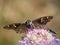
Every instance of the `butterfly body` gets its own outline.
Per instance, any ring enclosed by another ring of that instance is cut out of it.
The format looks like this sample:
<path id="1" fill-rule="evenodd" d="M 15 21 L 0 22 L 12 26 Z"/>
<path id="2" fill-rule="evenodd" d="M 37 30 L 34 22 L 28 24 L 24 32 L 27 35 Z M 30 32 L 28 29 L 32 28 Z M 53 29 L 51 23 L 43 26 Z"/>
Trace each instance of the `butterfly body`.
<path id="1" fill-rule="evenodd" d="M 42 17 L 32 21 L 30 20 L 28 20 L 24 23 L 16 23 L 4 26 L 5 29 L 12 29 L 16 31 L 17 33 L 21 32 L 19 33 L 27 32 L 28 31 L 27 28 L 32 29 L 32 30 L 36 28 L 39 28 L 48 29 L 48 27 L 45 27 L 48 22 L 52 19 L 53 19 L 53 16 L 44 16 L 46 17 Z"/>

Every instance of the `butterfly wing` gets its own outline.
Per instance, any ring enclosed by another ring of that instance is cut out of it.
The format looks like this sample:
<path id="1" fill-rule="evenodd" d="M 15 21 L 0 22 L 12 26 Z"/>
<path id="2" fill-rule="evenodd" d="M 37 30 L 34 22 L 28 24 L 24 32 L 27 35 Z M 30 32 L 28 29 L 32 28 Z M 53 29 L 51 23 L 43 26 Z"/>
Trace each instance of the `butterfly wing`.
<path id="1" fill-rule="evenodd" d="M 33 21 L 34 22 L 36 22 L 40 24 L 47 24 L 52 18 L 53 20 L 53 16 L 46 16 L 39 18 Z"/>
<path id="2" fill-rule="evenodd" d="M 40 18 L 39 18 L 31 22 L 33 22 L 35 26 L 35 27 L 40 28 L 42 28 L 48 30 L 53 33 L 55 34 L 57 33 L 53 31 L 46 26 L 47 23 L 50 22 L 51 19 L 53 19 L 53 16 L 45 16 Z"/>
<path id="3" fill-rule="evenodd" d="M 49 22 L 50 22 L 51 19 L 53 19 L 53 16 L 46 16 L 42 17 L 32 21 L 35 26 L 35 27 L 40 28 L 40 27 L 44 29 L 45 29 L 49 28 L 45 25 Z"/>
<path id="4" fill-rule="evenodd" d="M 24 23 L 23 24 L 19 23 L 13 23 L 15 24 L 10 24 L 3 27 L 4 29 L 8 29 L 8 30 L 12 29 L 16 31 L 17 33 L 21 33 L 26 32 L 26 27 Z"/>

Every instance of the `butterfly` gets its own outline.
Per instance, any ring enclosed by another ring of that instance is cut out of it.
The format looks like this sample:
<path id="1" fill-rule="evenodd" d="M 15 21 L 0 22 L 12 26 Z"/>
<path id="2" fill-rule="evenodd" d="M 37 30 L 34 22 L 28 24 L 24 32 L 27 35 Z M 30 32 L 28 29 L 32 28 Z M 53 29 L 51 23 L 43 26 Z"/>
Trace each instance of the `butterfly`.
<path id="1" fill-rule="evenodd" d="M 47 23 L 50 22 L 51 19 L 53 19 L 53 16 L 43 16 L 45 17 L 41 17 L 35 20 L 31 21 L 32 20 L 27 20 L 26 22 L 22 23 L 15 23 L 4 26 L 3 28 L 6 29 L 10 30 L 11 29 L 15 30 L 17 33 L 24 33 L 25 32 L 26 33 L 27 32 L 27 28 L 30 29 L 38 28 L 49 29 L 50 31 L 51 32 L 55 34 L 57 33 L 53 31 L 46 26 Z"/>

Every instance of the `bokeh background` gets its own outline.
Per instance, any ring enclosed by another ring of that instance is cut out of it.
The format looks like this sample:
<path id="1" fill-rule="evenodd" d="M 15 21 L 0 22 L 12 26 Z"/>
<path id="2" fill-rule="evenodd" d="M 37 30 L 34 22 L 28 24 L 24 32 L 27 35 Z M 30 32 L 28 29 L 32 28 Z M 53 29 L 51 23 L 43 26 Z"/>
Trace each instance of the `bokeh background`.
<path id="1" fill-rule="evenodd" d="M 22 35 L 23 34 L 18 34 L 14 31 L 9 30 L 9 31 L 5 29 L 3 29 L 3 25 L 4 26 L 8 24 L 16 23 L 20 23 L 24 22 L 28 19 L 29 19 L 33 20 L 44 16 L 48 16 L 52 15 L 54 17 L 53 20 L 50 20 L 52 21 L 47 24 L 49 28 L 50 28 L 56 32 L 57 33 L 56 37 L 59 38 L 60 38 L 60 0 L 0 0 L 0 45 L 18 45 L 18 41 L 21 39 Z"/>

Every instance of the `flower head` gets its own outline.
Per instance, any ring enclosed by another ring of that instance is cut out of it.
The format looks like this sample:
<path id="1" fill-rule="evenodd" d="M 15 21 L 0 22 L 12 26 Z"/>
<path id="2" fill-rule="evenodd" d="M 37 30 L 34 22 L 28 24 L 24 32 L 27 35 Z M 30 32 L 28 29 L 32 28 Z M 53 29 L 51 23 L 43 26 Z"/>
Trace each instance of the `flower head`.
<path id="1" fill-rule="evenodd" d="M 32 30 L 27 32 L 26 36 L 20 41 L 19 40 L 19 45 L 54 45 L 52 44 L 56 45 L 53 43 L 57 43 L 57 45 L 59 44 L 55 41 L 57 41 L 60 42 L 60 41 L 56 40 L 56 39 L 49 31 L 42 29 L 34 29 Z"/>

